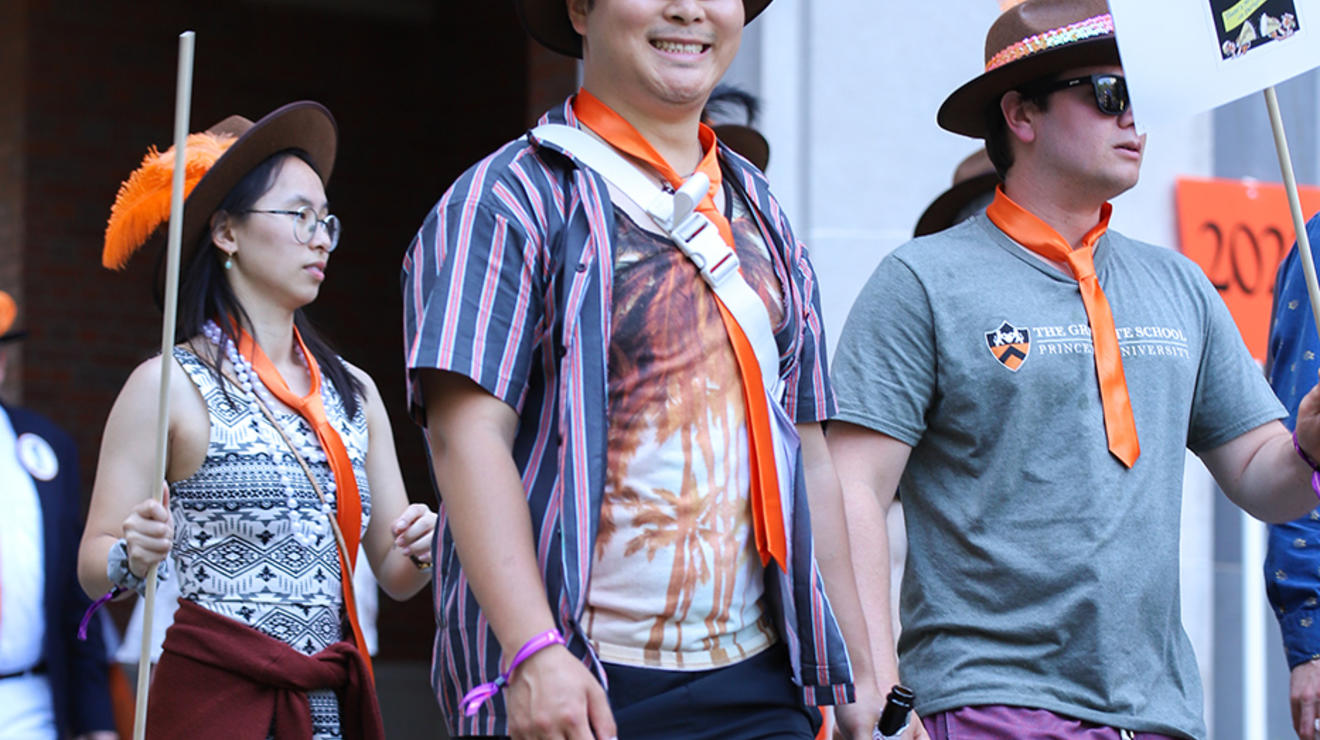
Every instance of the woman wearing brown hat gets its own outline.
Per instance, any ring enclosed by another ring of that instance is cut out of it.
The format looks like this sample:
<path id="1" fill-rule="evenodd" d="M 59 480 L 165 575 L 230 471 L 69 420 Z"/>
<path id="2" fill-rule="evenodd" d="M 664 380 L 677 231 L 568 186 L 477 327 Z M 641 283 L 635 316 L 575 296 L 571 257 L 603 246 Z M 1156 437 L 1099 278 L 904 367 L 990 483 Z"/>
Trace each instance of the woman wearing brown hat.
<path id="1" fill-rule="evenodd" d="M 137 367 L 124 386 L 107 422 L 79 566 L 80 578 L 88 593 L 141 588 L 148 569 L 172 553 L 182 596 L 174 625 L 167 634 L 149 702 L 148 733 L 157 737 L 380 737 L 383 731 L 351 594 L 351 572 L 360 539 L 385 592 L 406 599 L 426 585 L 434 512 L 407 501 L 383 404 L 369 376 L 335 356 L 301 312 L 316 298 L 341 232 L 338 219 L 329 213 L 324 187 L 335 161 L 336 127 L 329 111 L 314 102 L 284 105 L 255 124 L 236 116 L 189 138 L 178 342 L 173 352 L 166 473 L 169 510 L 148 496 L 153 488 L 154 439 L 142 432 L 155 422 L 162 361 L 157 356 Z M 107 230 L 104 263 L 119 268 L 165 218 L 174 152 L 152 152 L 120 189 Z"/>

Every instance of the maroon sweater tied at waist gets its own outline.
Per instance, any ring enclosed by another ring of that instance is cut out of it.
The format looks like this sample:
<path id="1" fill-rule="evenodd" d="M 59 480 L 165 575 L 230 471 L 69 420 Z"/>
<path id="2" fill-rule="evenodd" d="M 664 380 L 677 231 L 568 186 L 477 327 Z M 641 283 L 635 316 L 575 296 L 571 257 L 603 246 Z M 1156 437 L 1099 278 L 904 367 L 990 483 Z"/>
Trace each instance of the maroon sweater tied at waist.
<path id="1" fill-rule="evenodd" d="M 330 689 L 339 695 L 341 733 L 348 740 L 383 740 L 384 733 L 375 691 L 359 650 L 348 641 L 336 642 L 311 657 L 268 635 L 181 598 L 180 605 L 163 645 L 163 653 L 152 680 L 146 731 L 149 738 L 192 738 L 198 740 L 263 740 L 271 735 L 277 740 L 304 740 L 313 736 L 308 691 Z"/>

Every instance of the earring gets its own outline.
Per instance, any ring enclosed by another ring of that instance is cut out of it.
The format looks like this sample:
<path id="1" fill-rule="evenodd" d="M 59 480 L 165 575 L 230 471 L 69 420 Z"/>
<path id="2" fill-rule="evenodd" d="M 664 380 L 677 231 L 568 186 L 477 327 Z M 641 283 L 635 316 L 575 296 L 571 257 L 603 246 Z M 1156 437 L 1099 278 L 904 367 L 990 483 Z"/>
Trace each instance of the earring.
<path id="1" fill-rule="evenodd" d="M 226 270 L 230 270 L 232 267 L 232 254 L 227 253 L 225 262 L 223 264 L 223 268 Z"/>

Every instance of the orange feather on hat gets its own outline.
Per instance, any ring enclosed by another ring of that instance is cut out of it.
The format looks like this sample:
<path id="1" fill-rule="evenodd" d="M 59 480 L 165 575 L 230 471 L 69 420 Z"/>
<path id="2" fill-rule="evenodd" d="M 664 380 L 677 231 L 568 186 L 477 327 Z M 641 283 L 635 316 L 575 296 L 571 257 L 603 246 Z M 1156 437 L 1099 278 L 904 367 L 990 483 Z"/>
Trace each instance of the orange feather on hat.
<path id="1" fill-rule="evenodd" d="M 162 153 L 153 146 L 148 151 L 139 167 L 121 184 L 111 211 L 105 234 L 102 262 L 109 269 L 122 269 L 130 258 L 169 217 L 175 155 L 173 146 Z M 196 185 L 237 138 L 233 135 L 202 132 L 188 135 L 185 146 L 185 176 L 184 193 L 185 201 Z"/>
<path id="2" fill-rule="evenodd" d="M 0 334 L 6 334 L 12 326 L 17 314 L 17 307 L 16 303 L 10 294 L 4 291 L 0 291 Z"/>

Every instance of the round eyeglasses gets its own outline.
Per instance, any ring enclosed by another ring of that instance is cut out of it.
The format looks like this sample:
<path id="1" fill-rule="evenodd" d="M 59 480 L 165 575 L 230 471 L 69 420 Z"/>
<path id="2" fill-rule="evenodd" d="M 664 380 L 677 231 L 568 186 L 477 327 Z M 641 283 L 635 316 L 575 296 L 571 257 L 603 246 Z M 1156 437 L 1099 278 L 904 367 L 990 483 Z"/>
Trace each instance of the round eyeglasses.
<path id="1" fill-rule="evenodd" d="M 300 244 L 308 244 L 314 239 L 316 231 L 319 226 L 324 226 L 329 243 L 327 251 L 334 251 L 337 246 L 341 232 L 340 220 L 332 213 L 323 218 L 319 218 L 315 209 L 310 206 L 303 206 L 295 210 L 265 209 L 251 209 L 237 212 L 237 214 L 260 213 L 265 214 L 286 215 L 294 217 L 293 224 L 293 234 L 296 241 Z"/>

